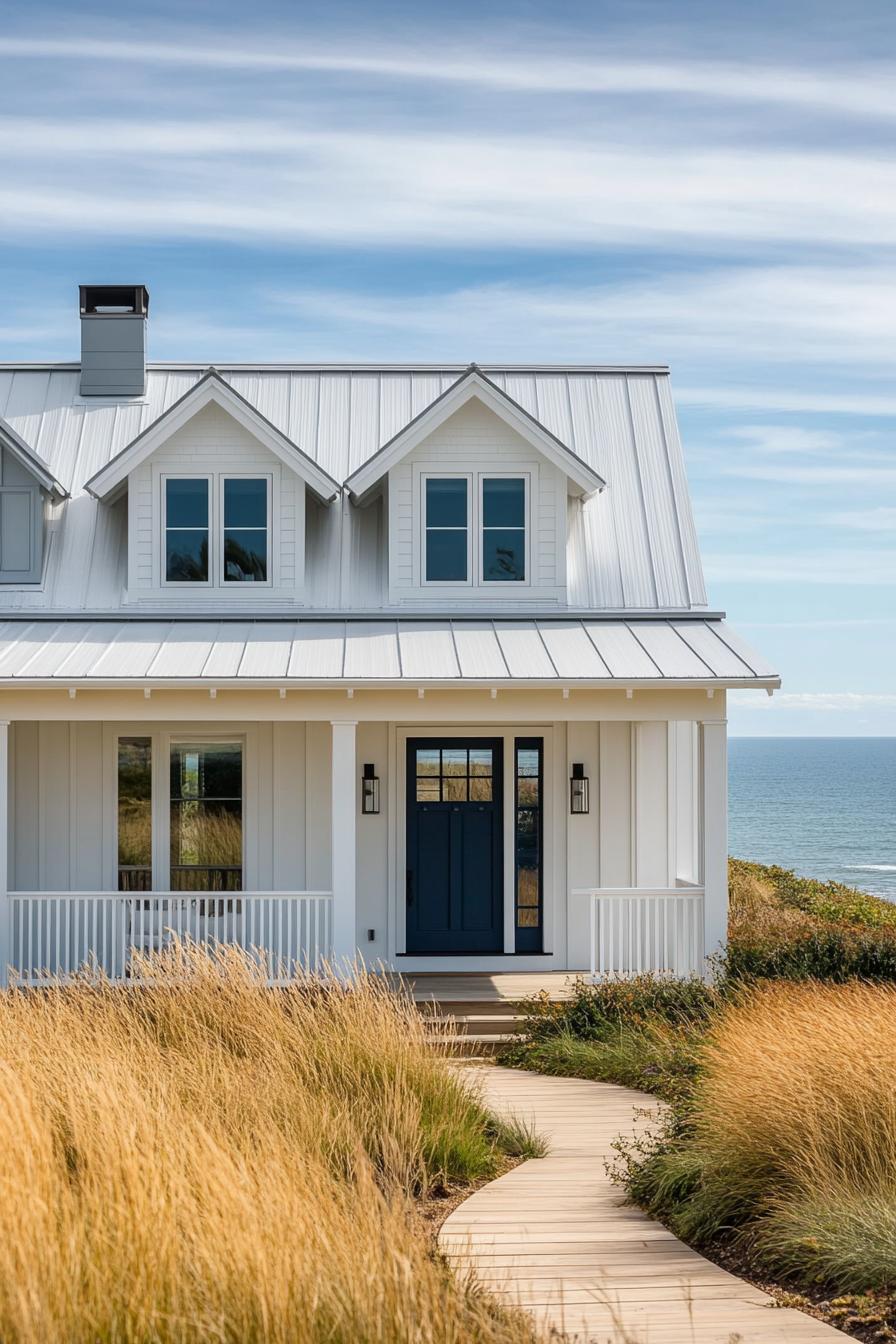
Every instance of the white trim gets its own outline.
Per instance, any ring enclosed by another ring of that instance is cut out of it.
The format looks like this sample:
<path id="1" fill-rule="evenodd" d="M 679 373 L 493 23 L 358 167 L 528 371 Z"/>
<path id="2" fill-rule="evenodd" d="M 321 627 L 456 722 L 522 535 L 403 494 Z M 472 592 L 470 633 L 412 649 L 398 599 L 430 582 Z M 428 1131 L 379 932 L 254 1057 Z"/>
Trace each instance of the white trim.
<path id="1" fill-rule="evenodd" d="M 386 474 L 451 416 L 475 397 L 564 473 L 579 494 L 589 495 L 604 489 L 606 482 L 593 469 L 519 406 L 477 369 L 470 369 L 428 407 L 346 480 L 345 485 L 357 502 L 364 498 Z"/>
<path id="2" fill-rule="evenodd" d="M 214 371 L 210 371 L 197 384 L 139 435 L 86 483 L 85 489 L 97 499 L 111 501 L 125 488 L 129 475 L 200 411 L 213 402 L 230 415 L 280 460 L 304 480 L 306 485 L 326 504 L 339 495 L 339 485 L 303 451 L 268 421 Z"/>

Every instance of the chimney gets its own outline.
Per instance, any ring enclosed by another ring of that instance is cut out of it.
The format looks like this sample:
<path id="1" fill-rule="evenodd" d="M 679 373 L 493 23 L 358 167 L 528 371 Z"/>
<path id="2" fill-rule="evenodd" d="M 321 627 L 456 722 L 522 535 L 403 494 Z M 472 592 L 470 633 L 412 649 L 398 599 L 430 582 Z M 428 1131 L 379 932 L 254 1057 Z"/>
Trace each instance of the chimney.
<path id="1" fill-rule="evenodd" d="M 149 296 L 145 285 L 81 285 L 80 290 L 81 349 L 80 391 L 82 396 L 128 397 L 145 394 L 145 343 Z"/>

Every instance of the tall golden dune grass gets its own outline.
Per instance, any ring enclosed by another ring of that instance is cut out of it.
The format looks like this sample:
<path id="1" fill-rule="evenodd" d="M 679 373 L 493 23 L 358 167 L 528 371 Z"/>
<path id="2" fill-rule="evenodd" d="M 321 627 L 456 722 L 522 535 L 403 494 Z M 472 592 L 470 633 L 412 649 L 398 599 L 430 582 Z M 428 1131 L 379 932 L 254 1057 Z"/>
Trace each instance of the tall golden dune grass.
<path id="1" fill-rule="evenodd" d="M 749 1244 L 769 1268 L 854 1291 L 896 1285 L 896 987 L 855 982 L 841 984 L 782 982 L 767 984 L 737 998 L 716 1021 L 702 1050 L 702 1070 L 691 1108 L 693 1132 L 683 1160 L 700 1174 L 684 1213 L 685 1231 L 705 1235 L 728 1223 L 747 1228 Z"/>
<path id="2" fill-rule="evenodd" d="M 374 977 L 361 976 L 353 987 L 305 980 L 286 991 L 266 990 L 250 960 L 231 950 L 214 957 L 181 945 L 142 966 L 143 988 L 83 983 L 0 996 L 0 1336 L 5 1344 L 140 1344 L 194 1341 L 370 1344 L 519 1344 L 535 1337 L 525 1317 L 501 1311 L 472 1284 L 459 1284 L 433 1254 L 411 1198 L 451 1183 L 492 1174 L 506 1150 L 525 1147 L 526 1137 L 496 1123 L 429 1044 L 416 1009 Z"/>

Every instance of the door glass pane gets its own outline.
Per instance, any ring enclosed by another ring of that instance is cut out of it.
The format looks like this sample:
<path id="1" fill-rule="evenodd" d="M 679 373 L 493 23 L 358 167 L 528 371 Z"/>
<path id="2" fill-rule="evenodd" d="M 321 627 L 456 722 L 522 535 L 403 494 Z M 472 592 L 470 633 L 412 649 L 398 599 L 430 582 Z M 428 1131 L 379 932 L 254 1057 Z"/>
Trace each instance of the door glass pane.
<path id="1" fill-rule="evenodd" d="M 242 749 L 239 743 L 191 744 L 172 745 L 170 765 L 171 806 L 170 811 L 170 843 L 171 889 L 177 891 L 237 891 L 242 889 Z"/>
<path id="2" fill-rule="evenodd" d="M 426 524 L 428 528 L 440 527 L 467 528 L 467 480 L 463 478 L 428 478 L 426 482 Z"/>
<path id="3" fill-rule="evenodd" d="M 485 478 L 483 482 L 483 526 L 487 528 L 498 527 L 525 528 L 525 481 L 521 478 Z"/>
<path id="4" fill-rule="evenodd" d="M 440 748 L 417 748 L 416 753 L 416 798 L 418 802 L 491 802 L 493 798 L 493 748 L 446 747 Z"/>
<path id="5" fill-rule="evenodd" d="M 525 531 L 520 529 L 496 528 L 483 530 L 483 577 L 485 581 L 523 581 L 525 577 Z"/>
<path id="6" fill-rule="evenodd" d="M 147 737 L 131 737 L 118 740 L 118 890 L 123 891 L 152 891 L 152 804 L 151 739 Z"/>
<path id="7" fill-rule="evenodd" d="M 426 579 L 430 582 L 467 582 L 467 529 L 427 529 L 426 540 Z"/>
<path id="8" fill-rule="evenodd" d="M 485 775 L 490 776 L 492 772 L 492 749 L 471 748 L 469 752 L 469 770 L 471 775 Z"/>

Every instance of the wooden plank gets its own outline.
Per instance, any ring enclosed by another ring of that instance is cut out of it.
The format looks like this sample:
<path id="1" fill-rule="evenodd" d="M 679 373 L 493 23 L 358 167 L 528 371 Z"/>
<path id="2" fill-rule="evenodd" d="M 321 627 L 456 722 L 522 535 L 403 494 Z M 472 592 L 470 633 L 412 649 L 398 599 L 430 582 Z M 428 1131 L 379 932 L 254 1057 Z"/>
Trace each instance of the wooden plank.
<path id="1" fill-rule="evenodd" d="M 526 1117 L 552 1145 L 546 1158 L 531 1160 L 478 1191 L 448 1217 L 438 1237 L 442 1250 L 460 1274 L 471 1275 L 505 1301 L 525 1307 L 541 1324 L 582 1340 L 641 1339 L 673 1344 L 728 1344 L 734 1337 L 742 1344 L 828 1344 L 847 1338 L 840 1332 L 793 1309 L 778 1309 L 765 1293 L 715 1265 L 624 1200 L 607 1175 L 605 1163 L 613 1158 L 612 1143 L 620 1132 L 633 1133 L 650 1121 L 634 1111 L 659 1108 L 655 1100 L 631 1090 L 577 1079 L 551 1078 L 502 1068 L 461 1065 L 464 1076 L 472 1080 L 494 1111 Z M 482 981 L 497 977 L 463 977 L 470 982 L 469 992 L 485 998 Z M 454 976 L 414 977 L 415 981 L 452 981 Z"/>

